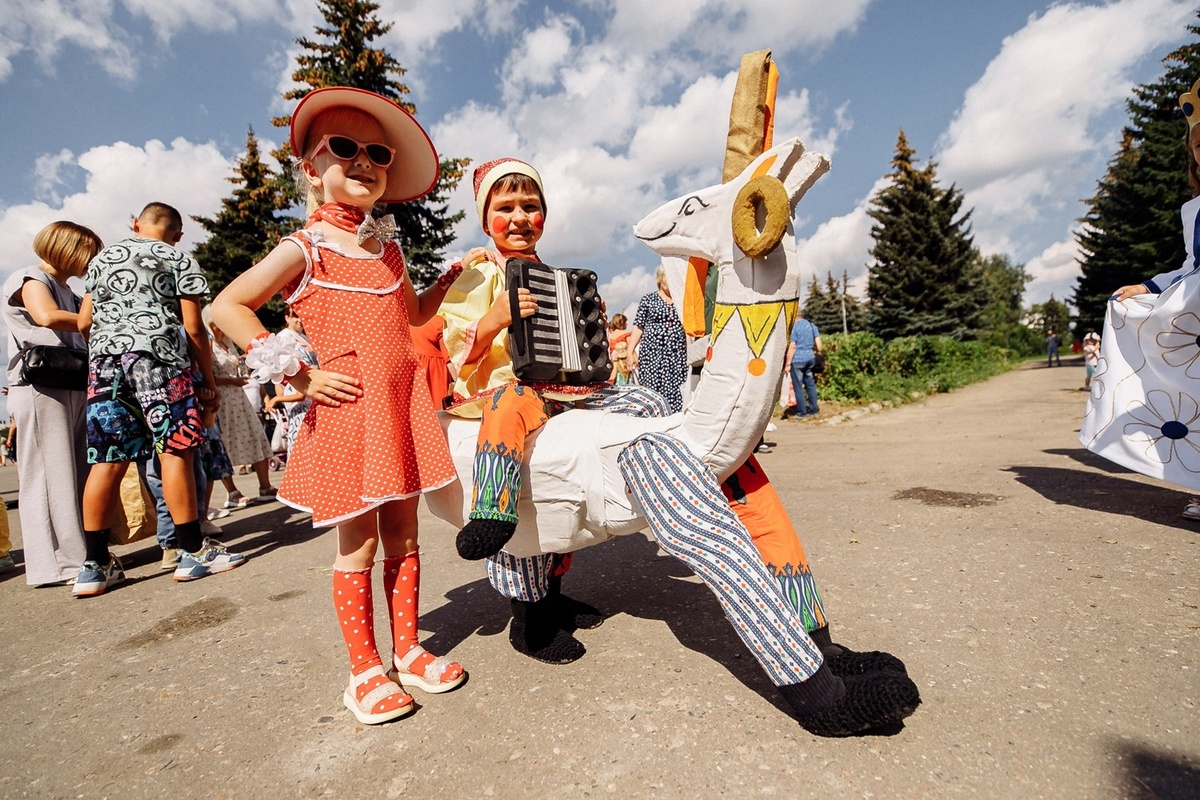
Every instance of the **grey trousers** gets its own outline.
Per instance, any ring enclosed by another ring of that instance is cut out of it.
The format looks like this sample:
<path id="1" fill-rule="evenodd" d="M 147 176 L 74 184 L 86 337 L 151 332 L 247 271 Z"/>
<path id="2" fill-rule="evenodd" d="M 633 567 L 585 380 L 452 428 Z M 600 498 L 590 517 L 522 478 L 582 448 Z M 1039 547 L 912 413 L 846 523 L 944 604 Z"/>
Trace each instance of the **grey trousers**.
<path id="1" fill-rule="evenodd" d="M 17 427 L 17 448 L 19 491 L 19 513 L 27 584 L 34 585 L 53 583 L 76 577 L 85 557 L 81 512 L 82 491 L 87 475 L 85 412 L 87 392 L 55 389 L 40 389 L 30 386 L 10 387 L 8 410 Z"/>

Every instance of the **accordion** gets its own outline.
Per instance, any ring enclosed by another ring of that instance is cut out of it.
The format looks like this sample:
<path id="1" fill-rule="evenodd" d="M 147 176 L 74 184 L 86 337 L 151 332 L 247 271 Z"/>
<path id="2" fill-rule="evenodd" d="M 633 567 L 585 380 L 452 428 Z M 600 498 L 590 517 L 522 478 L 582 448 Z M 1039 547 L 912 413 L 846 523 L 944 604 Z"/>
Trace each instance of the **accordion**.
<path id="1" fill-rule="evenodd" d="M 509 329 L 509 347 L 515 373 L 519 380 L 579 385 L 609 381 L 613 366 L 609 356 L 607 331 L 602 317 L 596 275 L 589 270 L 556 268 L 542 263 L 520 258 L 510 258 L 506 264 L 506 278 L 513 321 Z M 518 288 L 527 288 L 537 301 L 537 312 L 528 318 L 519 317 Z"/>

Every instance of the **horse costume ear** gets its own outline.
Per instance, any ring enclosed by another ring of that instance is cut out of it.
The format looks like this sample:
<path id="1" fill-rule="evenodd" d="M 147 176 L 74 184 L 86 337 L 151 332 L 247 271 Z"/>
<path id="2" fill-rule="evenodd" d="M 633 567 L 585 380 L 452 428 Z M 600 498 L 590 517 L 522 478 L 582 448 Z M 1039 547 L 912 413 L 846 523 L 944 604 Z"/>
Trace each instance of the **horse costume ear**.
<path id="1" fill-rule="evenodd" d="M 728 183 L 740 175 L 747 166 L 766 150 L 771 148 L 774 123 L 774 113 L 779 73 L 771 58 L 771 50 L 763 50 L 743 55 L 731 105 L 722 182 Z"/>
<path id="2" fill-rule="evenodd" d="M 830 170 L 830 160 L 825 154 L 814 152 L 803 152 L 784 177 L 784 185 L 787 192 L 791 209 L 793 214 L 798 203 L 817 180 Z"/>

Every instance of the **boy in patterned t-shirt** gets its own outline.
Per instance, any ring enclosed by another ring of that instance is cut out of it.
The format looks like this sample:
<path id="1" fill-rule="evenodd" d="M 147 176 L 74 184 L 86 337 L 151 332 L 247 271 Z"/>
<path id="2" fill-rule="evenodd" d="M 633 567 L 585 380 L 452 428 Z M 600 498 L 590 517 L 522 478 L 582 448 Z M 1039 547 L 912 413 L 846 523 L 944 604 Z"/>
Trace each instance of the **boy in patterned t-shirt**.
<path id="1" fill-rule="evenodd" d="M 125 579 L 120 563 L 108 550 L 112 511 L 119 501 L 120 480 L 129 461 L 145 460 L 153 450 L 159 454 L 164 496 L 175 527 L 181 558 L 173 578 L 185 582 L 240 566 L 245 556 L 230 553 L 219 543 L 202 537 L 191 461 L 204 435 L 198 405 L 219 403 L 212 372 L 210 343 L 200 315 L 200 303 L 209 286 L 197 262 L 174 247 L 182 235 L 182 218 L 176 209 L 161 203 L 149 203 L 133 223 L 133 237 L 104 248 L 89 264 L 80 321 L 82 331 L 90 329 L 87 416 L 88 461 L 92 464 L 82 499 L 86 559 L 73 589 L 74 596 L 95 596 Z M 201 375 L 193 378 L 193 364 Z"/>

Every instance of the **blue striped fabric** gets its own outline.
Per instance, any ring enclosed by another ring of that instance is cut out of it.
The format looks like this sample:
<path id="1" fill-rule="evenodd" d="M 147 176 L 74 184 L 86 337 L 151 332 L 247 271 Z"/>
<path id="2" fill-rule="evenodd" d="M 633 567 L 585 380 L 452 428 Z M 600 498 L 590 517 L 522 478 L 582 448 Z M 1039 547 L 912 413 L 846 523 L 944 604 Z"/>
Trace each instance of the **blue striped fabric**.
<path id="1" fill-rule="evenodd" d="M 657 392 L 647 387 L 636 386 L 613 386 L 604 388 L 589 396 L 583 403 L 584 408 L 610 411 L 619 414 L 644 418 L 669 416 L 671 412 L 666 400 Z"/>
<path id="2" fill-rule="evenodd" d="M 504 597 L 530 602 L 538 602 L 548 594 L 548 581 L 552 565 L 553 554 L 544 554 L 527 557 L 518 557 L 502 551 L 496 555 L 486 559 L 486 567 L 489 583 Z"/>
<path id="3" fill-rule="evenodd" d="M 729 508 L 711 471 L 680 441 L 666 434 L 652 433 L 636 438 L 617 459 L 624 479 L 642 506 L 659 546 L 688 565 L 714 592 L 737 633 L 776 685 L 799 684 L 815 673 L 823 657 L 805 631 L 801 614 L 785 600 L 777 582 L 763 564 L 747 530 Z"/>

